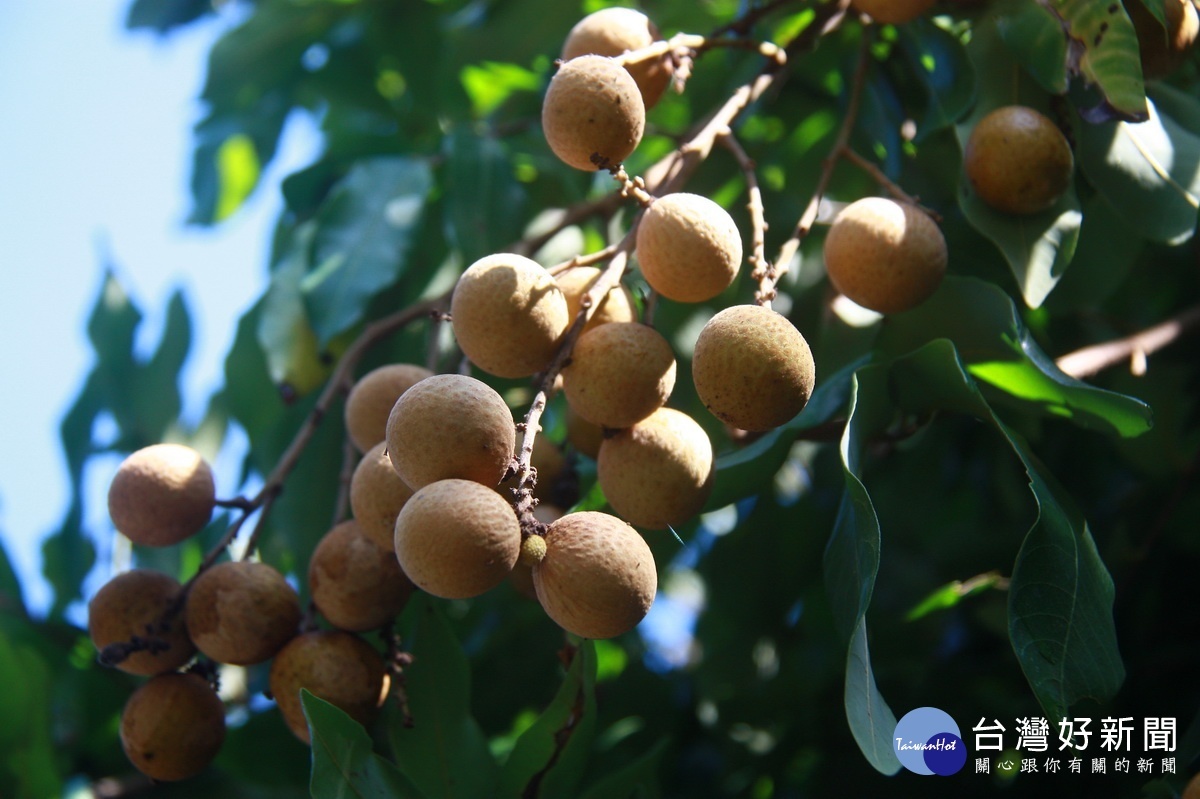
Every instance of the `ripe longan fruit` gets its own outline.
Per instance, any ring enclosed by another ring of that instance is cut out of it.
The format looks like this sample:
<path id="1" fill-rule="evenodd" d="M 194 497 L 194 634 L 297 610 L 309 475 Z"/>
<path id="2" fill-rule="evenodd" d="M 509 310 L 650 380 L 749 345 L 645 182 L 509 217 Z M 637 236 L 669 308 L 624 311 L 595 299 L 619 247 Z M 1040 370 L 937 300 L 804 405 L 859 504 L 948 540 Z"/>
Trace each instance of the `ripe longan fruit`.
<path id="1" fill-rule="evenodd" d="M 937 224 L 925 213 L 913 205 L 878 197 L 867 197 L 846 206 L 833 221 L 824 244 L 824 256 L 827 273 L 835 288 L 859 305 L 884 314 L 898 313 L 916 307 L 934 293 L 944 277 L 948 256 L 945 240 Z"/>
<path id="2" fill-rule="evenodd" d="M 1166 27 L 1159 23 L 1140 0 L 1133 0 L 1125 5 L 1137 36 L 1143 72 L 1146 78 L 1157 78 L 1166 76 L 1180 66 L 1188 51 L 1195 43 L 1200 32 L 1200 16 L 1192 0 L 1166 0 L 1163 5 Z"/>
<path id="3" fill-rule="evenodd" d="M 499 584 L 510 574 L 519 555 L 521 540 L 520 526 L 513 508 L 494 490 L 469 480 L 449 479 L 429 484 L 416 492 L 398 515 L 395 534 L 395 552 L 403 571 L 416 586 L 429 593 L 442 598 L 461 599 L 480 595 Z"/>
<path id="4" fill-rule="evenodd" d="M 566 299 L 550 273 L 536 262 L 521 255 L 498 253 L 477 260 L 459 277 L 451 301 L 451 322 L 456 340 L 468 359 L 482 370 L 497 377 L 516 378 L 527 377 L 545 369 L 553 358 L 569 320 Z"/>
<path id="5" fill-rule="evenodd" d="M 383 699 L 385 680 L 385 670 L 381 656 L 368 644 L 353 634 L 339 630 L 325 630 L 304 633 L 293 638 L 274 658 L 269 673 L 270 690 L 288 727 L 303 743 L 310 743 L 309 731 L 300 696 L 302 688 L 343 710 L 352 718 L 365 726 L 372 722 Z"/>
<path id="6" fill-rule="evenodd" d="M 156 781 L 175 781 L 192 777 L 204 770 L 215 758 L 224 740 L 226 727 L 224 706 L 216 693 L 204 679 L 193 673 L 166 673 L 154 677 L 134 691 L 125 704 L 120 721 L 119 735 L 126 756 L 139 771 Z"/>
<path id="7" fill-rule="evenodd" d="M 756 305 L 737 305 L 722 310 L 705 325 L 696 341 L 692 365 L 693 381 L 700 399 L 715 416 L 734 427 L 749 431 L 766 431 L 786 422 L 798 414 L 809 401 L 815 382 L 815 366 L 811 350 L 803 336 L 787 318 L 772 310 Z"/>
<path id="8" fill-rule="evenodd" d="M 1052 207 L 1070 186 L 1074 168 L 1073 154 L 1064 135 L 1050 119 L 1034 109 L 1017 105 L 996 108 L 979 120 L 968 138 L 964 153 L 964 171 L 974 191 L 989 206 L 1004 213 L 1023 215 L 1038 213 Z"/>
<path id="9" fill-rule="evenodd" d="M 706 197 L 678 191 L 656 199 L 645 212 L 636 234 L 636 254 L 643 276 L 649 285 L 662 296 L 681 302 L 702 302 L 714 298 L 731 285 L 739 270 L 743 253 L 741 236 L 733 219 L 721 206 Z"/>
<path id="10" fill-rule="evenodd" d="M 381 548 L 391 550 L 396 516 L 413 492 L 396 471 L 388 454 L 386 442 L 380 442 L 371 448 L 360 460 L 353 473 L 350 484 L 349 495 L 351 509 L 363 532 Z"/>
<path id="11" fill-rule="evenodd" d="M 212 566 L 198 576 L 192 584 L 186 604 L 186 622 L 193 641 L 201 652 L 216 662 L 237 665 L 252 665 L 269 659 L 289 640 L 296 635 L 301 616 L 299 597 L 280 572 L 263 562 L 229 561 Z"/>
<path id="12" fill-rule="evenodd" d="M 637 311 L 633 296 L 629 289 L 621 283 L 612 288 L 600 301 L 584 328 L 583 333 L 608 322 L 633 322 L 637 320 Z M 559 274 L 555 279 L 567 302 L 568 326 L 573 323 L 579 312 L 583 296 L 601 276 L 602 270 L 596 267 L 576 267 Z"/>
<path id="13" fill-rule="evenodd" d="M 447 374 L 434 376 L 418 383 L 398 400 L 389 418 L 387 437 L 387 451 L 393 465 L 403 482 L 415 490 L 442 479 L 458 478 L 476 481 L 490 487 L 496 486 L 504 476 L 513 457 L 516 435 L 515 423 L 510 410 L 497 392 L 485 383 L 465 375 Z"/>
<path id="14" fill-rule="evenodd" d="M 110 516 L 116 529 L 136 544 L 155 547 L 169 546 L 180 542 L 201 530 L 210 520 L 215 503 L 215 489 L 211 467 L 195 449 L 178 444 L 157 444 L 140 449 L 128 456 L 118 468 L 109 489 L 108 502 Z"/>
<path id="15" fill-rule="evenodd" d="M 856 10 L 869 16 L 876 22 L 882 24 L 901 24 L 912 20 L 927 12 L 935 4 L 935 0 L 852 0 L 851 4 Z"/>
<path id="16" fill-rule="evenodd" d="M 645 108 L 638 84 L 626 69 L 607 56 L 583 55 L 562 63 L 550 83 L 542 106 L 542 126 L 547 143 L 558 158 L 568 165 L 584 171 L 594 171 L 618 166 L 636 149 L 643 135 L 645 120 Z"/>
<path id="17" fill-rule="evenodd" d="M 338 524 L 322 537 L 312 554 L 309 563 L 308 582 L 313 602 L 322 616 L 334 626 L 351 632 L 361 632 L 378 629 L 401 612 L 411 594 L 413 586 L 401 569 L 393 547 L 381 548 L 362 529 L 357 521 L 348 520 Z"/>
<path id="18" fill-rule="evenodd" d="M 364 453 L 384 440 L 388 417 L 396 401 L 410 386 L 433 374 L 427 368 L 411 364 L 391 364 L 374 369 L 358 380 L 351 389 L 345 403 L 344 415 L 347 434 L 358 451 Z"/>
<path id="19" fill-rule="evenodd" d="M 563 388 L 568 402 L 577 413 L 588 421 L 610 428 L 627 427 L 643 419 L 665 404 L 675 384 L 676 363 L 673 351 L 665 338 L 652 327 L 633 322 L 604 324 L 584 334 L 576 342 L 569 362 L 563 370 Z"/>
<path id="20" fill-rule="evenodd" d="M 155 639 L 166 646 L 160 650 L 156 647 L 132 653 L 113 666 L 128 673 L 149 676 L 172 671 L 187 663 L 197 650 L 189 637 L 181 606 L 171 615 L 167 611 L 179 601 L 181 586 L 176 579 L 164 573 L 143 569 L 136 569 L 118 575 L 105 584 L 88 603 L 88 627 L 90 636 L 98 652 L 111 644 L 130 641 L 135 637 Z"/>
<path id="21" fill-rule="evenodd" d="M 651 550 L 641 535 L 628 524 L 609 514 L 597 512 L 580 512 L 566 515 L 551 524 L 545 535 L 546 555 L 533 569 L 533 580 L 538 600 L 552 620 L 565 630 L 585 638 L 602 639 L 618 636 L 634 628 L 646 615 L 654 600 L 657 587 L 657 571 Z"/>
<path id="22" fill-rule="evenodd" d="M 588 54 L 613 57 L 649 46 L 660 39 L 659 31 L 646 15 L 634 9 L 610 6 L 587 15 L 572 28 L 564 44 L 561 57 L 564 61 Z M 655 59 L 643 60 L 625 67 L 638 86 L 646 111 L 658 102 L 672 79 L 673 65 L 669 57 L 665 55 Z"/>
<path id="23" fill-rule="evenodd" d="M 686 522 L 701 510 L 711 490 L 714 470 L 712 445 L 704 431 L 688 414 L 664 406 L 638 423 L 604 440 L 600 448 L 597 466 L 599 483 L 609 503 L 619 516 L 632 524 L 651 529 L 666 529 Z"/>

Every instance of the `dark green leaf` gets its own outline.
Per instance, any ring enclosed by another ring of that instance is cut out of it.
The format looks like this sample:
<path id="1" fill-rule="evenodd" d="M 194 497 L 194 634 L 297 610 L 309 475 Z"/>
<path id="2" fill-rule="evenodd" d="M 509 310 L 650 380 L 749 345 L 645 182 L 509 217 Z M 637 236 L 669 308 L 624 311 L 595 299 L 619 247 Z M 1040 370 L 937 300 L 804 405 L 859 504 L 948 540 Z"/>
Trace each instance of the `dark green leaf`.
<path id="1" fill-rule="evenodd" d="M 1009 5 L 1008 12 L 997 19 L 997 29 L 1004 43 L 1020 63 L 1048 93 L 1063 95 L 1068 87 L 1068 41 L 1064 35 L 1061 21 L 1047 6 L 1032 0 L 1020 0 Z"/>
<path id="2" fill-rule="evenodd" d="M 1098 306 L 1116 290 L 1138 262 L 1138 257 L 1147 243 L 1101 195 L 1093 195 L 1083 205 L 1083 222 L 1072 268 L 1067 272 L 1052 294 L 1047 298 L 1046 307 L 1054 312 L 1094 308 Z"/>
<path id="3" fill-rule="evenodd" d="M 20 580 L 13 568 L 11 561 L 3 544 L 0 542 L 0 614 L 9 614 L 17 616 L 22 616 L 26 615 Z"/>
<path id="4" fill-rule="evenodd" d="M 377 294 L 397 281 L 407 267 L 407 257 L 422 219 L 425 200 L 434 183 L 431 172 L 425 160 L 403 157 L 382 157 L 358 163 L 327 198 L 316 218 L 317 227 L 312 246 L 312 268 L 301 285 L 312 326 L 322 344 L 361 321 L 369 303 Z"/>
<path id="5" fill-rule="evenodd" d="M 642 755 L 627 765 L 605 776 L 580 795 L 579 799 L 628 799 L 635 796 L 658 796 L 658 770 L 668 742 L 661 739 Z"/>
<path id="6" fill-rule="evenodd" d="M 892 775 L 899 771 L 901 766 L 895 752 L 893 737 L 897 724 L 897 719 L 879 691 L 874 678 L 867 641 L 866 622 L 865 617 L 860 619 L 852 635 L 847 657 L 844 701 L 847 720 L 856 741 L 870 764 L 883 774 Z"/>
<path id="7" fill-rule="evenodd" d="M 211 0 L 135 0 L 130 7 L 126 17 L 126 27 L 132 30 L 146 27 L 161 35 L 192 22 L 214 11 Z"/>
<path id="8" fill-rule="evenodd" d="M 48 797 L 61 795 L 63 788 L 56 760 L 55 744 L 51 731 L 51 672 L 47 664 L 34 648 L 9 638 L 4 627 L 0 627 L 0 683 L 21 689 L 4 691 L 0 701 L 0 713 L 6 721 L 0 728 L 0 786 L 4 786 L 5 794 L 17 797 Z"/>
<path id="9" fill-rule="evenodd" d="M 444 145 L 446 158 L 444 186 L 448 225 L 447 238 L 461 253 L 463 262 L 468 264 L 485 255 L 503 250 L 509 244 L 519 238 L 525 216 L 526 193 L 514 176 L 511 155 L 502 141 L 459 128 L 447 136 Z"/>
<path id="10" fill-rule="evenodd" d="M 291 247 L 284 255 L 271 274 L 270 284 L 262 302 L 256 337 L 264 355 L 271 381 L 292 395 L 301 396 L 307 395 L 323 383 L 331 370 L 331 364 L 321 357 L 319 343 L 306 311 L 302 287 L 309 268 L 309 252 L 316 230 L 311 222 L 297 229 Z"/>
<path id="11" fill-rule="evenodd" d="M 929 135 L 956 122 L 969 108 L 974 99 L 975 78 L 972 66 L 960 41 L 951 34 L 927 20 L 920 19 L 899 28 L 899 45 L 909 65 L 910 71 L 924 88 L 926 95 L 925 111 L 918 125 L 915 141 L 919 142 Z"/>
<path id="12" fill-rule="evenodd" d="M 340 797 L 358 797 L 362 799 L 397 799 L 403 797 L 418 797 L 423 796 L 392 764 L 373 752 L 371 740 L 362 726 L 337 707 L 302 689 L 301 698 L 311 737 L 313 765 L 310 786 L 311 796 L 315 799 L 334 799 Z"/>

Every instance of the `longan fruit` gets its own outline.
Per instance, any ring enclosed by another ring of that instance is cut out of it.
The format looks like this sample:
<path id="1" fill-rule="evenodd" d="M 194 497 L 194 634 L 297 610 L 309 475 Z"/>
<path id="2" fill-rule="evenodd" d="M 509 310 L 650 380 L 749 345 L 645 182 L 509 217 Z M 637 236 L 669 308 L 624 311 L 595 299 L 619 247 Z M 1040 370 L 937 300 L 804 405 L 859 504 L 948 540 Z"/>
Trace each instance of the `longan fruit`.
<path id="1" fill-rule="evenodd" d="M 338 524 L 325 534 L 314 549 L 309 561 L 308 582 L 313 602 L 322 616 L 334 626 L 348 631 L 359 632 L 378 629 L 401 612 L 411 594 L 413 586 L 401 569 L 393 547 L 381 548 L 366 534 L 356 520 L 347 520 Z"/>
<path id="2" fill-rule="evenodd" d="M 649 46 L 661 38 L 658 29 L 646 15 L 634 9 L 619 7 L 610 7 L 588 14 L 571 29 L 564 44 L 561 57 L 564 61 L 588 54 L 613 57 Z M 655 59 L 646 59 L 625 67 L 638 86 L 646 111 L 658 102 L 672 79 L 673 65 L 669 56 L 665 55 Z"/>
<path id="3" fill-rule="evenodd" d="M 597 305 L 582 332 L 609 322 L 632 322 L 637 320 L 637 311 L 633 296 L 629 289 L 621 283 L 609 290 Z M 602 274 L 602 270 L 596 267 L 575 267 L 559 274 L 555 279 L 567 302 L 568 318 L 568 326 L 573 323 L 579 312 L 584 294 L 592 287 Z"/>
<path id="4" fill-rule="evenodd" d="M 1200 16 L 1192 0 L 1166 0 L 1162 6 L 1166 24 L 1165 28 L 1149 11 L 1141 0 L 1133 0 L 1124 5 L 1132 22 L 1137 36 L 1143 72 L 1146 78 L 1158 78 L 1166 76 L 1180 66 L 1188 51 L 1195 43 L 1200 32 Z"/>
<path id="5" fill-rule="evenodd" d="M 472 480 L 493 488 L 503 478 L 512 460 L 516 437 L 515 423 L 510 410 L 497 392 L 482 381 L 463 375 L 445 374 L 434 376 L 418 383 L 398 400 L 389 418 L 387 436 L 387 451 L 394 467 L 404 483 L 415 490 L 439 480 L 453 478 Z"/>
<path id="6" fill-rule="evenodd" d="M 550 83 L 542 106 L 542 126 L 547 143 L 558 158 L 568 165 L 584 171 L 594 171 L 618 166 L 636 149 L 643 135 L 645 120 L 645 108 L 638 84 L 626 69 L 607 56 L 583 55 L 562 63 Z"/>
<path id="7" fill-rule="evenodd" d="M 815 383 L 815 366 L 811 350 L 803 336 L 787 318 L 770 309 L 755 305 L 735 305 L 720 311 L 703 328 L 695 344 L 692 366 L 693 381 L 700 399 L 715 416 L 734 427 L 748 431 L 767 431 L 790 420 L 802 410 L 810 398 Z"/>
<path id="8" fill-rule="evenodd" d="M 655 199 L 645 212 L 636 234 L 636 253 L 643 277 L 656 292 L 674 301 L 694 303 L 713 299 L 731 285 L 739 270 L 743 253 L 741 236 L 733 219 L 721 206 L 706 197 L 678 191 Z"/>
<path id="9" fill-rule="evenodd" d="M 533 581 L 532 564 L 526 564 L 520 556 L 508 579 L 513 588 L 522 596 L 528 599 L 538 601 Z M 549 525 L 564 515 L 564 511 L 559 507 L 544 502 L 537 505 L 533 510 L 533 514 L 536 519 L 544 524 Z M 528 546 L 530 541 L 541 536 L 532 536 L 522 540 L 522 548 L 523 552 Z M 542 557 L 545 553 L 545 542 L 542 538 Z"/>
<path id="10" fill-rule="evenodd" d="M 363 532 L 381 548 L 391 550 L 396 516 L 413 492 L 396 471 L 388 454 L 386 442 L 381 441 L 370 449 L 361 459 L 353 472 L 350 484 L 349 495 L 351 509 Z"/>
<path id="11" fill-rule="evenodd" d="M 164 573 L 143 569 L 135 569 L 118 575 L 105 584 L 88 603 L 88 627 L 90 636 L 98 652 L 111 644 L 130 641 L 135 637 L 155 639 L 166 647 L 160 649 L 156 646 L 132 653 L 113 666 L 128 673 L 149 676 L 172 671 L 187 663 L 196 652 L 196 648 L 189 637 L 181 607 L 175 608 L 175 613 L 167 613 L 180 599 L 181 585 L 176 579 Z"/>
<path id="12" fill-rule="evenodd" d="M 365 453 L 378 443 L 384 441 L 388 417 L 394 404 L 405 391 L 419 381 L 433 374 L 427 368 L 411 364 L 390 364 L 374 369 L 355 382 L 346 399 L 344 415 L 347 434 L 358 451 Z"/>
<path id="13" fill-rule="evenodd" d="M 846 206 L 833 221 L 824 244 L 824 256 L 827 273 L 835 288 L 858 305 L 885 314 L 897 313 L 916 307 L 934 293 L 944 277 L 948 256 L 945 240 L 937 224 L 916 206 L 878 197 L 866 197 Z"/>
<path id="14" fill-rule="evenodd" d="M 126 756 L 139 771 L 156 781 L 175 781 L 194 776 L 204 770 L 215 758 L 224 740 L 226 727 L 224 705 L 211 687 L 203 678 L 191 673 L 166 673 L 154 677 L 134 691 L 125 704 L 120 720 L 119 735 Z"/>
<path id="15" fill-rule="evenodd" d="M 876 22 L 882 24 L 901 24 L 912 20 L 927 12 L 935 4 L 935 0 L 852 0 L 851 4 L 856 10 L 869 16 Z"/>
<path id="16" fill-rule="evenodd" d="M 571 359 L 562 372 L 564 380 L 563 387 L 568 402 L 579 415 L 591 422 L 610 428 L 625 428 L 643 419 L 665 404 L 675 384 L 676 362 L 670 344 L 654 328 L 634 322 L 604 324 L 580 336 L 572 352 Z"/>
<path id="17" fill-rule="evenodd" d="M 971 132 L 964 151 L 964 171 L 974 191 L 987 205 L 1002 212 L 1017 215 L 1035 214 L 1052 207 L 1070 186 L 1074 168 L 1073 154 L 1065 136 L 1051 120 L 1034 109 L 1017 105 L 1010 105 L 995 109 L 980 119 Z"/>
<path id="18" fill-rule="evenodd" d="M 163 547 L 179 543 L 202 529 L 210 520 L 215 503 L 215 487 L 211 467 L 196 450 L 180 444 L 155 444 L 132 453 L 119 466 L 110 486 L 108 496 L 109 513 L 115 527 L 133 542 L 144 546 Z"/>
<path id="19" fill-rule="evenodd" d="M 528 377 L 545 369 L 553 358 L 570 320 L 565 297 L 548 271 L 535 261 L 517 254 L 497 253 L 477 260 L 459 277 L 451 301 L 452 326 L 456 340 L 468 359 L 482 370 L 497 377 L 514 378 Z"/>
<path id="20" fill-rule="evenodd" d="M 353 634 L 339 630 L 324 630 L 304 633 L 293 638 L 274 658 L 269 673 L 270 690 L 289 729 L 304 743 L 311 743 L 300 694 L 302 688 L 346 712 L 351 718 L 365 726 L 372 722 L 381 703 L 385 682 L 385 671 L 381 655 L 368 644 Z"/>
<path id="21" fill-rule="evenodd" d="M 438 597 L 456 599 L 478 596 L 502 582 L 512 570 L 520 551 L 521 533 L 515 510 L 495 491 L 470 480 L 448 479 L 432 483 L 418 490 L 401 511 L 396 521 L 395 552 L 403 571 L 417 587 Z"/>
<path id="22" fill-rule="evenodd" d="M 665 406 L 638 423 L 604 440 L 600 448 L 597 465 L 599 483 L 609 503 L 619 516 L 632 524 L 651 529 L 663 529 L 683 524 L 700 511 L 711 492 L 714 469 L 712 445 L 704 431 L 689 415 Z"/>
<path id="23" fill-rule="evenodd" d="M 267 660 L 295 635 L 302 615 L 298 596 L 279 571 L 264 563 L 244 561 L 227 561 L 210 567 L 194 580 L 186 602 L 186 621 L 190 635 L 200 652 L 217 662 L 236 665 L 251 665 Z"/>

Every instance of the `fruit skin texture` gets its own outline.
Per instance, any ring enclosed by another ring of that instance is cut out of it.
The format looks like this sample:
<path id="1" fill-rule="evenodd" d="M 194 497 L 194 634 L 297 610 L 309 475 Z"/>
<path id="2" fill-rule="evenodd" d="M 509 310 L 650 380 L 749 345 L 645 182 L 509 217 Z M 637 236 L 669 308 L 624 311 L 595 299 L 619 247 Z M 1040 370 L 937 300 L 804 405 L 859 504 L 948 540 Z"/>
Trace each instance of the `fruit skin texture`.
<path id="1" fill-rule="evenodd" d="M 119 467 L 109 488 L 108 503 L 110 517 L 118 530 L 136 544 L 157 547 L 169 546 L 181 542 L 203 528 L 210 520 L 215 503 L 215 488 L 211 468 L 199 453 L 189 447 L 176 444 L 156 444 L 141 449 L 128 456 Z"/>
<path id="2" fill-rule="evenodd" d="M 636 252 L 643 276 L 653 289 L 663 296 L 679 302 L 702 302 L 714 298 L 731 285 L 739 270 L 743 253 L 741 236 L 733 219 L 721 206 L 703 196 L 678 191 L 656 199 L 645 212 L 636 237 Z"/>
<path id="3" fill-rule="evenodd" d="M 808 403 L 815 383 L 815 366 L 811 350 L 805 339 L 786 317 L 770 309 L 755 305 L 736 305 L 722 310 L 705 325 L 696 342 L 692 366 L 693 381 L 700 399 L 712 413 L 726 423 L 746 431 L 767 431 L 791 419 Z"/>
<path id="4" fill-rule="evenodd" d="M 547 143 L 558 158 L 567 164 L 585 172 L 618 166 L 636 149 L 643 135 L 645 120 L 645 107 L 639 87 L 629 72 L 610 58 L 598 55 L 583 55 L 563 63 L 551 81 L 543 102 L 542 125 Z"/>
<path id="5" fill-rule="evenodd" d="M 391 550 L 396 516 L 414 492 L 400 477 L 396 471 L 388 454 L 386 442 L 381 441 L 367 452 L 356 467 L 351 478 L 349 495 L 352 512 L 365 534 L 381 548 Z"/>
<path id="6" fill-rule="evenodd" d="M 936 224 L 929 216 L 913 205 L 876 197 L 867 197 L 854 202 L 841 211 L 832 224 L 824 244 L 826 272 L 836 289 L 859 305 L 884 314 L 899 313 L 919 305 L 938 288 L 945 273 L 948 255 L 944 237 Z"/>
<path id="7" fill-rule="evenodd" d="M 510 410 L 496 391 L 483 382 L 465 375 L 434 375 L 410 389 L 396 404 L 389 418 L 387 437 L 387 451 L 395 469 L 405 483 L 415 490 L 442 479 L 457 478 L 472 480 L 493 487 L 502 479 L 512 459 L 516 436 L 515 424 Z"/>
<path id="8" fill-rule="evenodd" d="M 637 323 L 609 323 L 583 334 L 577 341 L 568 364 L 563 371 L 565 395 L 571 406 L 586 420 L 610 428 L 628 427 L 646 417 L 665 404 L 675 384 L 676 362 L 670 345 L 663 336 L 651 327 Z"/>
<path id="9" fill-rule="evenodd" d="M 632 293 L 625 285 L 613 286 L 601 300 L 583 329 L 584 333 L 600 325 L 611 322 L 633 322 L 637 320 L 637 312 Z M 595 267 L 576 267 L 557 275 L 555 279 L 567 302 L 568 318 L 568 326 L 573 323 L 579 312 L 583 296 L 600 277 L 603 271 Z"/>
<path id="10" fill-rule="evenodd" d="M 868 14 L 875 22 L 883 24 L 901 24 L 910 21 L 927 12 L 935 4 L 935 0 L 852 0 L 851 5 L 860 12 Z"/>
<path id="11" fill-rule="evenodd" d="M 652 553 L 642 536 L 629 525 L 612 515 L 596 512 L 581 512 L 567 515 L 551 524 L 546 533 L 546 556 L 532 571 L 537 598 L 549 616 L 563 629 L 586 638 L 612 638 L 633 629 L 646 615 L 655 597 L 657 586 L 657 573 Z"/>
<path id="12" fill-rule="evenodd" d="M 598 479 L 608 501 L 617 514 L 632 524 L 651 529 L 661 529 L 682 524 L 699 512 L 711 491 L 713 475 L 713 452 L 707 434 L 689 415 L 664 406 L 640 422 L 603 441 L 598 456 Z"/>
<path id="13" fill-rule="evenodd" d="M 392 547 L 381 548 L 364 532 L 355 520 L 347 520 L 335 526 L 320 541 L 310 557 L 308 577 L 312 599 L 320 613 L 334 626 L 347 631 L 360 632 L 378 629 L 401 612 L 414 588 L 401 569 Z"/>
<path id="14" fill-rule="evenodd" d="M 646 15 L 634 9 L 610 6 L 583 17 L 571 30 L 564 44 L 561 58 L 567 60 L 589 54 L 612 57 L 649 46 L 660 38 L 658 30 Z M 648 110 L 658 102 L 671 81 L 673 70 L 672 62 L 667 56 L 656 59 L 649 59 L 624 67 L 636 82 L 643 99 L 644 107 Z"/>
<path id="15" fill-rule="evenodd" d="M 245 561 L 228 561 L 212 566 L 197 577 L 190 590 L 186 606 L 186 618 L 189 632 L 199 651 L 219 663 L 249 665 L 267 660 L 295 635 L 301 618 L 301 610 L 297 594 L 278 571 L 267 564 Z"/>
<path id="16" fill-rule="evenodd" d="M 996 210 L 1017 215 L 1038 214 L 1054 205 L 1070 185 L 1074 168 L 1073 154 L 1064 135 L 1050 119 L 1032 108 L 1011 105 L 997 108 L 980 119 L 970 134 L 964 152 L 964 170 L 973 189 L 983 201 Z"/>
<path id="17" fill-rule="evenodd" d="M 295 637 L 276 656 L 271 666 L 269 677 L 270 690 L 289 728 L 302 742 L 311 743 L 300 695 L 301 688 L 305 688 L 315 695 L 338 707 L 364 726 L 370 724 L 377 712 L 383 691 L 385 672 L 382 658 L 371 646 L 353 634 L 338 630 L 324 630 L 305 633 Z"/>
<path id="18" fill-rule="evenodd" d="M 196 775 L 205 769 L 217 755 L 225 736 L 225 712 L 223 703 L 204 679 L 192 673 L 169 673 L 156 676 L 138 688 L 128 699 L 122 713 L 119 731 L 122 746 L 131 763 L 144 774 L 157 781 L 177 781 Z"/>
<path id="19" fill-rule="evenodd" d="M 521 540 L 520 526 L 512 507 L 495 491 L 472 481 L 449 479 L 433 483 L 419 490 L 398 515 L 395 534 L 395 550 L 402 569 L 416 586 L 435 596 L 451 599 L 470 598 L 484 593 L 502 582 L 510 574 L 519 555 Z"/>
<path id="20" fill-rule="evenodd" d="M 408 388 L 432 374 L 427 368 L 411 364 L 390 364 L 372 370 L 357 381 L 347 396 L 344 412 L 347 434 L 359 452 L 365 453 L 385 439 L 387 419 L 396 401 Z"/>
<path id="21" fill-rule="evenodd" d="M 149 676 L 172 671 L 187 663 L 196 652 L 196 648 L 189 637 L 182 612 L 177 612 L 161 631 L 159 625 L 168 609 L 179 599 L 181 584 L 168 574 L 144 569 L 135 569 L 116 576 L 103 586 L 88 603 L 88 624 L 90 636 L 98 651 L 111 644 L 129 640 L 135 636 L 157 638 L 168 646 L 162 651 L 143 650 L 133 653 L 114 666 L 127 673 Z"/>
<path id="22" fill-rule="evenodd" d="M 569 323 L 566 299 L 551 275 L 538 263 L 523 256 L 507 253 L 497 253 L 477 260 L 460 276 L 453 293 L 451 304 L 452 325 L 457 342 L 469 360 L 485 372 L 500 377 L 513 378 L 528 377 L 548 366 Z"/>
<path id="23" fill-rule="evenodd" d="M 1134 26 L 1138 41 L 1143 72 L 1146 78 L 1165 77 L 1179 67 L 1200 33 L 1200 14 L 1191 0 L 1167 0 L 1163 6 L 1166 23 L 1165 29 L 1153 16 L 1140 0 L 1132 0 L 1126 3 L 1126 10 Z"/>

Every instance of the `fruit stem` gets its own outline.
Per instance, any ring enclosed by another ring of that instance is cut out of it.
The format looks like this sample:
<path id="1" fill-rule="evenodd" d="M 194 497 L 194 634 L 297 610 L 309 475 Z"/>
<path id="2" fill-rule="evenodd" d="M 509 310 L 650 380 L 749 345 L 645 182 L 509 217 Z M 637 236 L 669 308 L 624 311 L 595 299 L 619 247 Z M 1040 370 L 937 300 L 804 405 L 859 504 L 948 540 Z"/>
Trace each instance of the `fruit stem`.
<path id="1" fill-rule="evenodd" d="M 748 261 L 752 268 L 751 278 L 757 282 L 756 303 L 770 310 L 772 301 L 777 295 L 776 284 L 786 271 L 787 263 L 780 270 L 767 259 L 765 249 L 765 234 L 768 227 L 765 217 L 765 209 L 756 173 L 756 165 L 731 130 L 727 130 L 718 140 L 735 156 L 747 185 L 748 201 L 747 205 L 751 222 L 751 252 Z"/>
<path id="2" fill-rule="evenodd" d="M 1103 370 L 1124 361 L 1130 361 L 1132 366 L 1142 365 L 1142 374 L 1146 357 L 1174 342 L 1188 333 L 1200 328 L 1200 304 L 1189 308 L 1161 323 L 1126 337 L 1082 348 L 1062 356 L 1056 360 L 1056 365 L 1065 373 L 1078 379 L 1094 375 Z M 1140 375 L 1135 367 L 1133 372 Z"/>
<path id="3" fill-rule="evenodd" d="M 939 222 L 943 219 L 937 212 L 920 204 L 919 199 L 907 193 L 903 188 L 886 176 L 878 166 L 857 152 L 847 145 L 842 148 L 839 155 L 865 172 L 897 200 L 918 207 L 935 221 Z"/>

